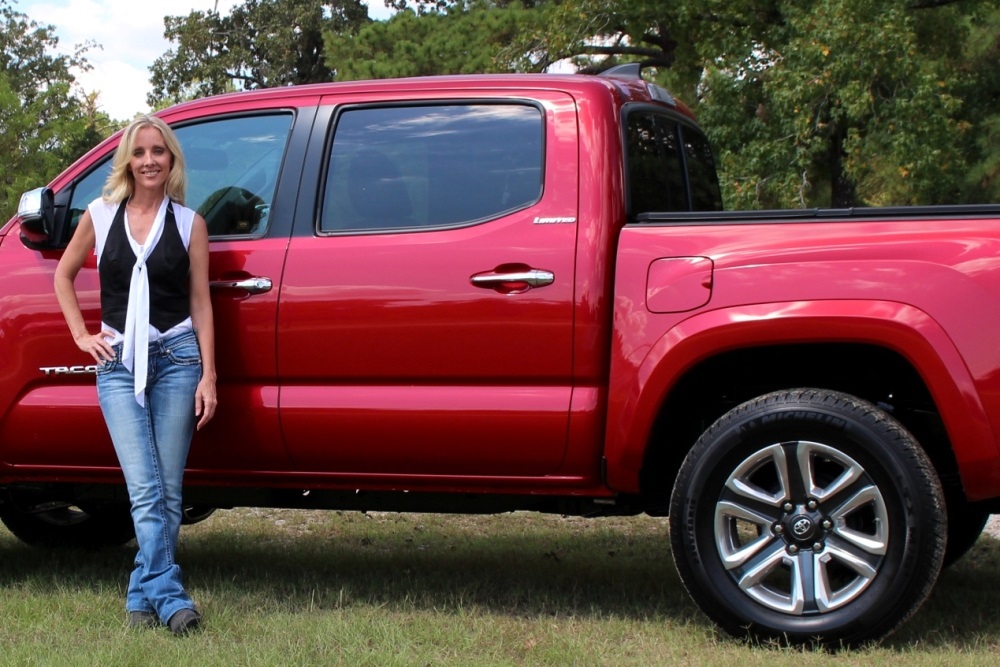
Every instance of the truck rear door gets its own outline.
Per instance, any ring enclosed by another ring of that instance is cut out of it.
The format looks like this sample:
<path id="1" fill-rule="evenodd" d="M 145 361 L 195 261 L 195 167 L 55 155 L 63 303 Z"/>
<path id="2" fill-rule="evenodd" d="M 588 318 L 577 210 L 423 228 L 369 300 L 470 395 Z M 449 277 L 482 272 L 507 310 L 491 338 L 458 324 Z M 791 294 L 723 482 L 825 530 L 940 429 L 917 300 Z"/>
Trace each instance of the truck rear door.
<path id="1" fill-rule="evenodd" d="M 324 99 L 317 125 L 325 140 L 311 140 L 306 173 L 299 196 L 300 206 L 281 289 L 278 323 L 278 363 L 282 428 L 295 466 L 300 470 L 387 475 L 530 476 L 555 472 L 564 457 L 572 384 L 572 348 L 577 167 L 575 111 L 570 97 L 550 92 L 522 96 L 505 92 L 503 96 L 471 99 L 466 93 L 442 94 L 440 98 L 371 103 Z"/>

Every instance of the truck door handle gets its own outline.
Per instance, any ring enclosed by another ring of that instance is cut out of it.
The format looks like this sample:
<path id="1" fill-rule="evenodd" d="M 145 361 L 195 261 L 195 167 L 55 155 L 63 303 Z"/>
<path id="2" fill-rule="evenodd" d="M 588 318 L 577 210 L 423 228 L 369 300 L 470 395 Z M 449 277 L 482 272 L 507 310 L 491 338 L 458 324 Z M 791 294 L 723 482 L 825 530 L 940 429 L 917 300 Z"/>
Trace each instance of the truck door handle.
<path id="1" fill-rule="evenodd" d="M 259 294 L 269 292 L 272 288 L 272 282 L 270 278 L 264 277 L 253 277 L 237 280 L 228 280 L 214 281 L 210 282 L 211 289 L 231 289 L 244 291 L 250 294 Z"/>
<path id="2" fill-rule="evenodd" d="M 532 288 L 542 287 L 552 284 L 555 278 L 554 273 L 546 270 L 534 269 L 525 267 L 513 269 L 499 266 L 496 270 L 473 275 L 470 279 L 473 286 L 508 294 L 516 294 L 525 292 Z"/>

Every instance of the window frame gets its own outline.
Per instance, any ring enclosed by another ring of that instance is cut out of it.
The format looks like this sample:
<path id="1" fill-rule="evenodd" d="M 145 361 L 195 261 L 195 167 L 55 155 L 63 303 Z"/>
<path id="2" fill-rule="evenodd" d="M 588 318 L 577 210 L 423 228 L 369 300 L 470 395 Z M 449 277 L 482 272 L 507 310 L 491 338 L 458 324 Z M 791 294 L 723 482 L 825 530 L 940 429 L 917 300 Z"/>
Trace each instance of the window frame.
<path id="1" fill-rule="evenodd" d="M 630 222 L 639 222 L 638 216 L 649 212 L 635 213 L 633 206 L 631 168 L 631 154 L 629 140 L 629 122 L 633 114 L 647 114 L 659 117 L 673 124 L 682 173 L 685 207 L 684 211 L 668 211 L 672 212 L 692 212 L 694 204 L 691 177 L 685 136 L 689 131 L 702 138 L 711 150 L 711 145 L 706 136 L 690 118 L 674 110 L 646 103 L 632 103 L 624 106 L 621 118 L 621 128 L 622 154 L 625 162 L 623 172 L 625 179 L 625 207 L 626 219 Z"/>
<path id="2" fill-rule="evenodd" d="M 452 230 L 479 226 L 533 207 L 543 200 L 545 196 L 548 153 L 547 140 L 547 113 L 543 103 L 534 99 L 519 97 L 457 97 L 459 98 L 413 99 L 393 101 L 365 102 L 340 105 L 335 108 L 328 126 L 321 153 L 322 162 L 317 183 L 316 201 L 312 223 L 313 233 L 319 237 L 356 236 L 369 235 L 408 234 Z M 340 123 L 344 115 L 349 112 L 379 109 L 452 107 L 519 106 L 534 109 L 538 115 L 538 133 L 540 162 L 538 166 L 540 178 L 538 194 L 536 198 L 525 203 L 473 219 L 450 223 L 366 229 L 323 229 L 322 225 L 332 162 L 332 153 Z"/>
<path id="3" fill-rule="evenodd" d="M 271 212 L 274 208 L 274 202 L 279 196 L 282 175 L 286 167 L 286 163 L 294 136 L 297 119 L 297 110 L 292 108 L 262 108 L 240 112 L 212 115 L 189 119 L 169 124 L 176 133 L 185 129 L 199 125 L 248 118 L 258 118 L 268 116 L 287 116 L 289 121 L 286 131 L 284 145 L 276 166 L 273 189 L 271 193 L 271 199 L 268 203 L 268 214 L 263 225 L 253 232 L 244 234 L 217 234 L 209 236 L 209 241 L 222 241 L 242 239 L 256 239 L 268 236 L 272 228 L 272 217 Z M 190 164 L 186 166 L 189 186 L 190 191 L 191 169 Z M 187 151 L 184 156 L 187 160 Z"/>
<path id="4" fill-rule="evenodd" d="M 184 119 L 176 122 L 164 119 L 175 132 L 197 125 L 244 118 L 268 116 L 288 116 L 289 120 L 282 154 L 278 160 L 273 192 L 268 216 L 264 224 L 255 232 L 248 234 L 235 234 L 213 235 L 209 237 L 209 242 L 239 239 L 255 239 L 268 236 L 272 229 L 272 217 L 270 213 L 273 208 L 274 200 L 278 198 L 283 175 L 295 135 L 295 129 L 299 115 L 297 108 L 276 107 L 264 108 Z M 71 205 L 78 201 L 77 194 L 80 184 L 100 170 L 108 169 L 120 144 L 120 139 L 105 152 L 91 162 L 84 171 L 74 176 L 71 182 L 56 194 L 56 207 L 58 219 L 58 233 L 61 239 L 57 247 L 65 248 L 78 226 L 70 221 Z M 102 181 L 96 195 L 84 203 L 84 210 L 96 197 L 100 197 L 106 178 Z M 186 164 L 187 175 L 190 183 L 191 171 L 190 165 Z M 185 161 L 189 155 L 185 149 Z"/>

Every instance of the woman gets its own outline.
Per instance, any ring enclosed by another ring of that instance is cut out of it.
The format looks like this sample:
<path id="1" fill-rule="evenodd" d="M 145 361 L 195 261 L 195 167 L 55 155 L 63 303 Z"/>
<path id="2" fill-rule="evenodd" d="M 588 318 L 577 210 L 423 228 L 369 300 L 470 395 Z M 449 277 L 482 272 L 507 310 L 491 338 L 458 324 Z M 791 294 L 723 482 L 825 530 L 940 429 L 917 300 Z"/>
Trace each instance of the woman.
<path id="1" fill-rule="evenodd" d="M 159 117 L 141 116 L 131 123 L 122 136 L 103 195 L 88 206 L 55 272 L 55 294 L 77 346 L 98 362 L 97 386 L 100 405 L 126 480 L 139 550 L 128 588 L 126 606 L 130 627 L 151 627 L 164 623 L 179 636 L 198 627 L 202 618 L 182 585 L 180 569 L 174 561 L 182 513 L 182 477 L 194 428 L 202 428 L 213 416 L 217 405 L 213 321 L 208 280 L 208 234 L 204 218 L 182 205 L 186 184 L 182 152 L 173 131 Z M 101 288 L 102 330 L 91 334 L 84 320 L 73 283 L 80 269 L 95 247 Z"/>

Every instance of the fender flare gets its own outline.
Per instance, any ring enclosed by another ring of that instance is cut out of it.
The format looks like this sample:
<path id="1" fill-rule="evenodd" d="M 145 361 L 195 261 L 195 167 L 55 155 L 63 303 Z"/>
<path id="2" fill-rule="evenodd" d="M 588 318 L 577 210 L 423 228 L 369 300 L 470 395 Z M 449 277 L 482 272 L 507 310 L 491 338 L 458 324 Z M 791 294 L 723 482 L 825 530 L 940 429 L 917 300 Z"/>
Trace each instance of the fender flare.
<path id="1" fill-rule="evenodd" d="M 908 361 L 924 380 L 940 412 L 956 454 L 962 478 L 971 499 L 977 497 L 977 489 L 990 489 L 998 471 L 982 466 L 980 461 L 997 458 L 994 436 L 971 375 L 959 351 L 942 327 L 925 312 L 906 303 L 863 300 L 831 300 L 756 304 L 701 312 L 676 324 L 651 343 L 645 356 L 636 363 L 629 363 L 619 350 L 614 350 L 609 396 L 606 442 L 607 486 L 617 491 L 633 493 L 639 491 L 639 475 L 654 423 L 669 391 L 694 366 L 722 352 L 787 343 L 859 343 L 883 347 L 895 351 Z"/>

